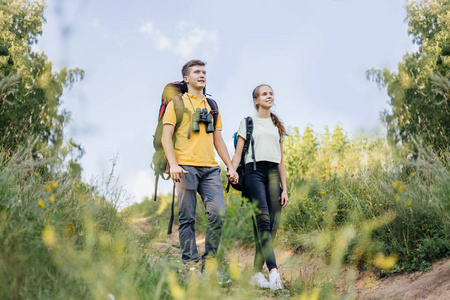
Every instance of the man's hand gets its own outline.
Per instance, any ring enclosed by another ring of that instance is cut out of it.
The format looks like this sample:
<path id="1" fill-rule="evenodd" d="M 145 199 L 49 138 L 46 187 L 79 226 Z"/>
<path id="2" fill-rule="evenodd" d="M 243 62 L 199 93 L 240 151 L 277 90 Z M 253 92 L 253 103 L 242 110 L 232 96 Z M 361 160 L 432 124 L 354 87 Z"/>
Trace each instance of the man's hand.
<path id="1" fill-rule="evenodd" d="M 239 176 L 235 169 L 232 167 L 231 167 L 226 174 L 226 175 L 232 184 L 237 184 L 239 181 Z"/>
<path id="2" fill-rule="evenodd" d="M 176 182 L 180 182 L 181 179 L 183 174 L 186 174 L 190 172 L 186 171 L 177 164 L 173 166 L 170 166 L 170 175 L 173 181 Z"/>
<path id="3" fill-rule="evenodd" d="M 289 200 L 288 197 L 287 191 L 283 191 L 281 195 L 281 203 L 282 207 L 285 207 L 287 204 Z"/>

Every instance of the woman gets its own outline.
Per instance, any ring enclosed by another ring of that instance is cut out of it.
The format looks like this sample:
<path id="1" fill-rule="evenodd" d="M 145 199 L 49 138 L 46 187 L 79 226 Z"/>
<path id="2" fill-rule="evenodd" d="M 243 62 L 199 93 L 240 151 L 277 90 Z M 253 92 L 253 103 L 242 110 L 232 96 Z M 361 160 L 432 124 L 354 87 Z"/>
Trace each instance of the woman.
<path id="1" fill-rule="evenodd" d="M 251 277 L 250 283 L 257 286 L 277 290 L 283 288 L 274 253 L 273 244 L 279 222 L 282 207 L 286 206 L 288 202 L 282 141 L 286 135 L 286 130 L 279 118 L 271 110 L 274 104 L 274 94 L 272 89 L 269 85 L 263 84 L 255 88 L 252 95 L 257 114 L 253 118 L 253 131 L 254 147 L 249 147 L 249 149 L 245 155 L 245 193 L 255 208 L 256 223 L 253 219 L 256 251 L 254 263 L 255 274 Z M 244 119 L 240 124 L 235 154 L 232 161 L 234 168 L 238 167 L 241 158 L 246 136 L 246 124 Z M 261 272 L 265 261 L 269 272 L 269 282 Z M 254 149 L 254 155 L 256 162 L 256 169 L 252 158 L 252 148 Z M 282 188 L 280 192 L 280 181 Z"/>

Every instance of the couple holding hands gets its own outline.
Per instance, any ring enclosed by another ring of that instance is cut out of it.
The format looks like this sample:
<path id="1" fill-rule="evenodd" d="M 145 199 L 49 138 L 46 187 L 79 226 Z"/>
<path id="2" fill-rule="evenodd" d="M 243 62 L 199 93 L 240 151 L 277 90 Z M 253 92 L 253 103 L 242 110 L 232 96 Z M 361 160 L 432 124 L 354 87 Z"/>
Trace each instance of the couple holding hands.
<path id="1" fill-rule="evenodd" d="M 222 125 L 220 113 L 217 114 L 213 131 L 201 117 L 197 130 L 192 130 L 192 118 L 183 118 L 176 130 L 177 119 L 174 105 L 172 100 L 167 106 L 163 119 L 162 145 L 170 168 L 170 175 L 175 183 L 178 198 L 179 218 L 179 236 L 182 259 L 188 271 L 196 271 L 199 260 L 196 244 L 194 224 L 197 201 L 196 196 L 198 191 L 204 204 L 208 218 L 205 241 L 205 251 L 202 257 L 202 271 L 207 260 L 215 256 L 219 246 L 225 212 L 224 194 L 220 176 L 221 168 L 215 160 L 214 147 L 228 169 L 227 176 L 232 183 L 238 183 L 239 177 L 236 170 L 240 162 L 247 134 L 246 119 L 241 121 L 238 132 L 238 139 L 234 156 L 231 160 L 221 133 Z M 255 246 L 254 275 L 250 278 L 250 283 L 257 286 L 274 290 L 283 288 L 273 249 L 273 241 L 279 224 L 281 209 L 288 204 L 282 140 L 287 135 L 284 124 L 270 111 L 274 104 L 274 93 L 269 85 L 263 84 L 254 88 L 252 96 L 257 113 L 253 118 L 252 147 L 245 155 L 245 185 L 244 192 L 255 208 L 256 221 L 254 219 Z M 206 85 L 206 77 L 205 62 L 198 60 L 191 60 L 182 67 L 182 75 L 189 91 L 181 97 L 186 111 L 191 117 L 199 110 L 208 114 L 212 110 L 203 92 Z M 269 271 L 269 280 L 261 273 L 265 262 Z"/>

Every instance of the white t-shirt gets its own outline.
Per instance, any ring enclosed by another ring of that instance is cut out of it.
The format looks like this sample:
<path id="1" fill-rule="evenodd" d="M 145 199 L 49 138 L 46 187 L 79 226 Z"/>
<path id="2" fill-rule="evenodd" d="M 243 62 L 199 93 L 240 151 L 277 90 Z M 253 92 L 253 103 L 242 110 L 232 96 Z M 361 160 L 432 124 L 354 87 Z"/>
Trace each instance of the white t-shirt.
<path id="1" fill-rule="evenodd" d="M 256 161 L 267 161 L 275 163 L 281 163 L 281 157 L 280 142 L 284 139 L 285 135 L 280 137 L 277 127 L 273 123 L 271 118 L 260 118 L 253 115 L 253 133 L 255 156 Z M 246 122 L 244 118 L 240 123 L 238 133 L 245 141 L 246 137 Z M 253 162 L 251 144 L 250 142 L 248 150 L 245 156 L 245 164 Z"/>

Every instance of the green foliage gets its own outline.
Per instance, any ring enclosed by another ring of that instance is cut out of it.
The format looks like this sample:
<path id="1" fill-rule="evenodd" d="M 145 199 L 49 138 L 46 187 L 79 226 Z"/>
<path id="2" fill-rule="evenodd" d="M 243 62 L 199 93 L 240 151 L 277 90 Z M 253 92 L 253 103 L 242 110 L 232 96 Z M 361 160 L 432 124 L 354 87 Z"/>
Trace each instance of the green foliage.
<path id="1" fill-rule="evenodd" d="M 330 146 L 332 151 L 339 154 L 343 154 L 345 147 L 348 143 L 347 136 L 342 127 L 338 124 L 337 124 L 333 132 L 332 138 L 330 142 Z"/>
<path id="2" fill-rule="evenodd" d="M 449 214 L 450 201 L 450 163 L 442 161 L 431 152 L 421 148 L 417 157 L 410 156 L 405 160 L 407 149 L 396 150 L 380 139 L 357 138 L 346 142 L 343 148 L 344 152 L 335 147 L 332 152 L 324 144 L 317 147 L 316 160 L 308 163 L 308 172 L 298 174 L 294 177 L 288 177 L 288 181 L 297 180 L 291 191 L 289 208 L 284 210 L 282 228 L 290 246 L 299 249 L 309 249 L 312 239 L 315 243 L 326 235 L 334 234 L 343 228 L 352 226 L 354 233 L 348 244 L 347 259 L 359 261 L 360 266 L 370 267 L 376 253 L 398 256 L 398 263 L 393 269 L 381 270 L 382 274 L 405 271 L 425 270 L 432 262 L 450 254 Z M 369 231 L 363 232 L 366 225 L 371 221 L 375 222 Z M 362 247 L 361 242 L 372 245 Z M 388 217 L 386 222 L 377 221 Z M 328 236 L 325 240 L 335 241 Z M 330 251 L 331 247 L 322 249 Z M 299 156 L 290 159 L 298 160 Z"/>
<path id="3" fill-rule="evenodd" d="M 125 220 L 120 218 L 111 203 L 102 198 L 92 197 L 94 188 L 79 182 L 78 178 L 73 178 L 63 173 L 53 176 L 43 171 L 51 161 L 33 160 L 30 150 L 17 153 L 6 160 L 5 152 L 0 155 L 0 279 L 3 283 L 0 297 L 5 299 L 38 297 L 43 298 L 65 298 L 69 295 L 76 298 L 89 298 L 89 295 L 100 293 L 97 285 L 105 284 L 106 280 L 102 282 L 88 282 L 102 274 L 95 274 L 89 265 L 94 264 L 100 265 L 114 259 L 114 246 L 119 247 L 124 253 L 124 261 L 116 265 L 117 269 L 126 273 L 129 251 L 134 248 L 132 244 L 118 242 L 126 239 Z M 108 254 L 100 251 L 103 243 L 110 248 Z"/>
<path id="4" fill-rule="evenodd" d="M 63 128 L 71 116 L 68 112 L 59 110 L 64 86 L 70 88 L 74 82 L 83 78 L 85 72 L 77 68 L 69 70 L 65 68 L 56 73 L 52 68 L 52 64 L 44 53 L 32 51 L 32 45 L 37 43 L 38 38 L 42 33 L 42 25 L 45 20 L 43 15 L 44 7 L 44 1 L 8 0 L 1 0 L 0 5 L 1 9 L 0 20 L 0 142 L 4 150 L 11 154 L 29 139 L 40 141 L 36 147 L 41 149 L 43 155 L 47 157 L 56 153 L 63 143 Z M 81 150 L 79 146 L 70 141 L 68 145 L 76 146 L 71 148 Z"/>
<path id="5" fill-rule="evenodd" d="M 411 53 L 407 53 L 399 63 L 397 72 L 392 72 L 388 70 L 372 69 L 367 71 L 367 78 L 376 82 L 380 88 L 387 88 L 387 92 L 390 99 L 391 110 L 385 110 L 382 114 L 382 119 L 387 126 L 389 138 L 394 142 L 410 142 L 413 137 L 421 136 L 425 143 L 439 150 L 445 150 L 450 140 L 450 103 L 448 99 L 448 83 L 445 79 L 450 77 L 450 16 L 448 12 L 450 8 L 450 3 L 446 0 L 423 0 L 421 1 L 408 1 L 406 6 L 407 12 L 408 32 L 412 37 L 414 43 L 418 46 L 418 51 Z"/>

